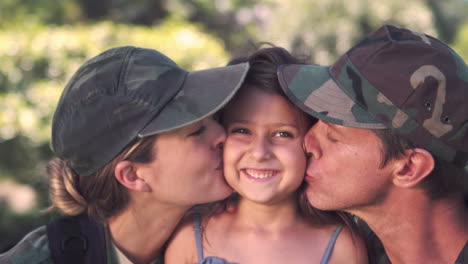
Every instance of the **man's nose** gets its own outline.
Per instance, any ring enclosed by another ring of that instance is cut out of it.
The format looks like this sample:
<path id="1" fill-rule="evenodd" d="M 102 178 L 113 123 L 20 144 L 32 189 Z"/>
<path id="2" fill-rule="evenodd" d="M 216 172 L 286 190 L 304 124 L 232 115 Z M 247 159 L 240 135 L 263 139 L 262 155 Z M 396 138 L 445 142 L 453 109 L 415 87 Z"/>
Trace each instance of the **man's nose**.
<path id="1" fill-rule="evenodd" d="M 319 133 L 319 123 L 322 121 L 319 121 L 311 127 L 305 135 L 304 138 L 304 142 L 305 150 L 307 154 L 308 157 L 311 158 L 315 159 L 320 158 L 321 154 L 321 150 L 319 142 L 319 137 L 317 137 L 317 133 Z"/>

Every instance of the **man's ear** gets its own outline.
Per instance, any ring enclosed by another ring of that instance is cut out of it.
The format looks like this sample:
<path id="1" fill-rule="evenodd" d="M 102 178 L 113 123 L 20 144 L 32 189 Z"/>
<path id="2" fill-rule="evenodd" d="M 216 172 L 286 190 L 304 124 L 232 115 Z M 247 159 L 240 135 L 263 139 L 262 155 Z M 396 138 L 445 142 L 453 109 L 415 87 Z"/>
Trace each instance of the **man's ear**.
<path id="1" fill-rule="evenodd" d="M 405 149 L 405 154 L 402 158 L 395 161 L 395 167 L 394 174 L 393 183 L 398 186 L 408 188 L 416 186 L 420 182 L 431 173 L 434 168 L 435 164 L 434 158 L 431 153 L 426 150 L 419 148 L 415 148 L 406 150 Z"/>
<path id="2" fill-rule="evenodd" d="M 150 186 L 146 182 L 144 179 L 138 176 L 137 169 L 134 163 L 130 161 L 121 161 L 115 166 L 114 174 L 116 178 L 122 185 L 131 190 L 143 192 L 150 192 L 151 190 Z"/>

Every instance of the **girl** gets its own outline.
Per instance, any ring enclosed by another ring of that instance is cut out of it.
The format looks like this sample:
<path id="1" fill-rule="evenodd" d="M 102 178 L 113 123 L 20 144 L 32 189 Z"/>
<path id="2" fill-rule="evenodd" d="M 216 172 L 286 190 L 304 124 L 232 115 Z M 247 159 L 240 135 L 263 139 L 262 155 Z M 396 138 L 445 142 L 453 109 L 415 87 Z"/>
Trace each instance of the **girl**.
<path id="1" fill-rule="evenodd" d="M 249 66 L 244 64 L 187 73 L 166 56 L 154 50 L 131 47 L 120 47 L 109 50 L 86 62 L 75 74 L 65 88 L 57 107 L 52 124 L 52 147 L 58 157 L 49 162 L 50 193 L 54 208 L 67 215 L 72 216 L 31 232 L 15 247 L 0 257 L 0 263 L 160 263 L 164 244 L 186 211 L 194 205 L 224 199 L 233 192 L 223 178 L 221 149 L 226 137 L 224 128 L 211 116 L 228 101 L 240 86 Z"/>
<path id="2" fill-rule="evenodd" d="M 248 58 L 234 61 L 248 61 L 251 67 L 244 83 L 236 97 L 222 112 L 222 120 L 228 135 L 224 149 L 224 166 L 226 180 L 237 193 L 224 202 L 220 208 L 214 209 L 214 214 L 206 213 L 198 214 L 194 213 L 193 222 L 186 224 L 177 232 L 166 252 L 166 264 L 179 263 L 237 263 L 241 264 L 308 263 L 367 263 L 367 256 L 363 243 L 337 214 L 320 212 L 299 201 L 301 196 L 300 186 L 303 181 L 306 164 L 306 156 L 303 149 L 303 136 L 312 124 L 306 115 L 287 100 L 280 88 L 276 75 L 278 65 L 299 62 L 282 48 L 266 48 L 258 51 Z"/>

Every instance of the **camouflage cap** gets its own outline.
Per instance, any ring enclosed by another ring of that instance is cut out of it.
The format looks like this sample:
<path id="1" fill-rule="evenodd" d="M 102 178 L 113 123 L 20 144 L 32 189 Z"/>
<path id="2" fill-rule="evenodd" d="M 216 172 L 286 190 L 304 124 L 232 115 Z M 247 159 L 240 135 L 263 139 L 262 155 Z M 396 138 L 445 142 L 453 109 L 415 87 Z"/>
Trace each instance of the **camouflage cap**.
<path id="1" fill-rule="evenodd" d="M 307 65 L 283 65 L 278 70 L 279 81 L 287 96 L 304 111 L 322 120 L 340 125 L 370 129 L 382 129 L 389 128 L 417 145 L 430 151 L 436 156 L 462 166 L 466 165 L 468 148 L 468 137 L 466 133 L 468 126 L 468 68 L 464 61 L 447 45 L 433 37 L 406 29 L 385 25 L 373 32 L 342 56 L 331 66 Z"/>
<path id="2" fill-rule="evenodd" d="M 148 136 L 182 127 L 200 120 L 216 112 L 229 101 L 243 82 L 249 67 L 247 63 L 198 71 L 187 72 L 166 56 L 155 50 L 127 46 L 110 49 L 89 60 L 79 68 L 66 86 L 59 101 L 53 118 L 52 131 L 52 147 L 56 155 L 66 161 L 75 172 L 83 176 L 88 175 L 103 167 L 121 152 L 135 138 Z"/>

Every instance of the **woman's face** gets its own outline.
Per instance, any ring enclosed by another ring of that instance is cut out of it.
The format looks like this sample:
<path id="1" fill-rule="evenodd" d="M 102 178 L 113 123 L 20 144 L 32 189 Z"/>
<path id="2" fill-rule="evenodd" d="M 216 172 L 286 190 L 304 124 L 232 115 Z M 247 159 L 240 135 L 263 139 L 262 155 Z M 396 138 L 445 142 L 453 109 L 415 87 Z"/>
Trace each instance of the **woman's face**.
<path id="1" fill-rule="evenodd" d="M 308 125 L 304 114 L 292 105 L 281 95 L 259 89 L 254 86 L 248 86 L 242 89 L 237 98 L 227 106 L 223 120 L 228 134 L 224 149 L 225 175 L 227 181 L 241 196 L 254 202 L 268 204 L 280 202 L 289 199 L 302 182 L 305 174 L 306 158 L 303 148 L 303 136 Z"/>
<path id="2" fill-rule="evenodd" d="M 158 200 L 172 204 L 183 205 L 190 205 L 209 202 L 224 199 L 232 193 L 232 189 L 228 185 L 225 180 L 223 174 L 222 149 L 226 136 L 224 128 L 212 117 L 208 117 L 198 122 L 176 130 L 159 134 L 156 139 L 154 146 L 154 159 L 152 163 L 147 164 L 146 173 L 151 176 L 148 181 L 154 194 L 157 196 Z"/>

